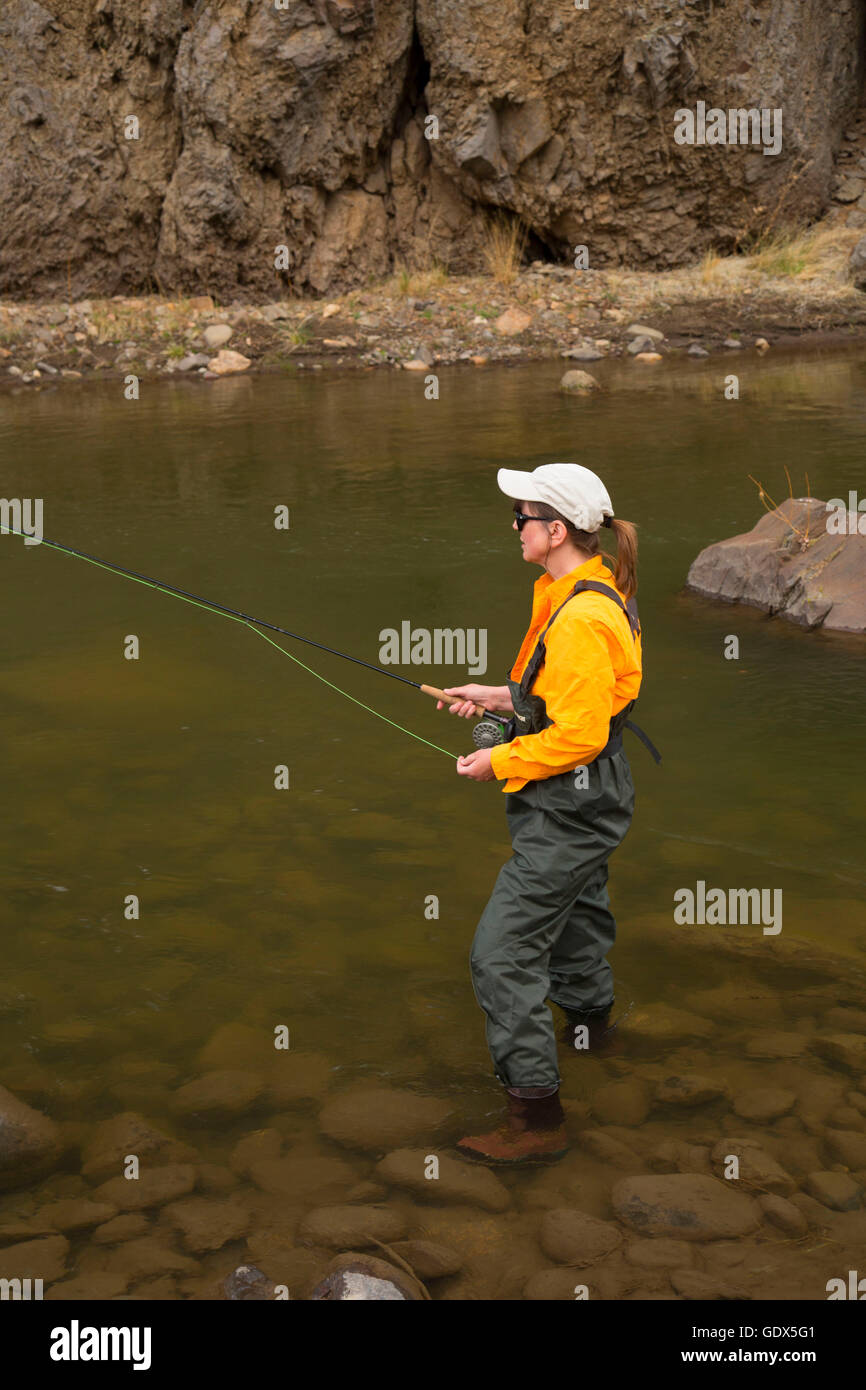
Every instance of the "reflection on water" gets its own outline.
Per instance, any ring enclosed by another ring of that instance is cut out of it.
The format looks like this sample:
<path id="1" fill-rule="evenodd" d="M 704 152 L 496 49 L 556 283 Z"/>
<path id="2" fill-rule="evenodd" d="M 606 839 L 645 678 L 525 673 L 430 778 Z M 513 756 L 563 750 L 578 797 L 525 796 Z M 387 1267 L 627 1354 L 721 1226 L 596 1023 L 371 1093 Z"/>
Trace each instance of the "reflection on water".
<path id="1" fill-rule="evenodd" d="M 842 1167 L 866 1177 L 866 1153 L 834 1133 L 866 1137 L 855 1052 L 827 1051 L 826 1038 L 866 1034 L 862 833 L 862 643 L 776 623 L 751 610 L 714 605 L 682 591 L 689 562 L 704 544 L 752 526 L 760 511 L 750 473 L 780 501 L 787 464 L 796 489 L 826 498 L 865 486 L 866 358 L 840 354 L 760 363 L 739 357 L 654 374 L 602 363 L 605 392 L 587 402 L 558 394 L 559 365 L 442 372 L 437 403 L 407 373 L 152 383 L 133 404 L 116 384 L 3 396 L 0 409 L 4 496 L 43 497 L 46 535 L 375 661 L 382 628 L 487 628 L 490 682 L 501 683 L 525 628 L 534 571 L 523 570 L 495 470 L 571 458 L 602 474 L 619 513 L 640 525 L 645 674 L 639 719 L 665 755 L 660 769 L 631 741 L 638 810 L 610 877 L 621 936 L 612 958 L 625 1019 L 617 1057 L 562 1059 L 575 1150 L 555 1171 L 506 1174 L 507 1206 L 494 1212 L 442 1192 L 439 1207 L 375 1173 L 377 1160 L 399 1141 L 342 1143 L 320 1127 L 322 1102 L 366 1082 L 439 1099 L 452 1115 L 436 1141 L 446 1146 L 499 1104 L 468 974 L 468 943 L 508 844 L 499 789 L 458 780 L 450 761 L 341 698 L 243 628 L 53 551 L 0 538 L 0 570 L 7 598 L 0 689 L 4 719 L 2 1084 L 60 1124 L 61 1159 L 46 1175 L 0 1198 L 0 1235 L 5 1246 L 66 1230 L 48 1281 L 86 1296 L 212 1297 L 216 1280 L 247 1258 L 302 1293 L 328 1260 L 297 1241 L 308 1210 L 335 1201 L 387 1202 L 406 1229 L 460 1251 L 463 1271 L 431 1284 L 438 1297 L 563 1297 L 538 1234 L 542 1211 L 569 1206 L 611 1220 L 611 1164 L 623 1172 L 698 1171 L 722 1136 L 747 1134 L 788 1165 L 797 1197 L 812 1173 Z M 90 1202 L 133 1137 L 104 1128 L 120 1112 L 135 1112 L 180 1145 L 186 1165 L 155 1145 L 161 1168 L 192 1169 L 135 1212 L 108 1191 L 99 1213 L 56 1212 L 57 1201 Z M 331 682 L 455 754 L 469 748 L 468 733 L 410 688 L 277 638 Z M 673 893 L 696 885 L 782 889 L 784 931 L 673 926 Z M 792 1233 L 764 1224 L 770 1270 L 755 1297 L 824 1297 L 819 1255 L 791 1256 Z M 619 1253 L 592 1268 L 597 1297 L 686 1295 L 661 1272 Z M 656 1098 L 665 1076 L 686 1071 L 714 1079 L 713 1097 L 681 1110 Z M 793 1094 L 790 1105 L 745 1120 L 756 1087 Z M 749 1237 L 728 1244 L 728 1281 L 747 1280 Z M 398 673 L 444 685 L 467 678 L 464 670 L 404 668 Z M 695 1268 L 724 1282 L 719 1241 L 703 1248 Z M 216 1071 L 217 1094 L 186 1103 L 184 1087 Z M 740 373 L 740 401 L 724 401 L 725 372 Z M 674 1140 L 704 1151 L 701 1155 L 657 1157 Z M 740 635 L 740 661 L 723 660 L 725 636 Z M 273 1049 L 276 1026 L 290 1029 L 289 1053 Z M 290 531 L 272 525 L 279 504 L 291 508 Z M 140 660 L 123 659 L 127 635 L 139 637 Z M 279 765 L 289 768 L 290 790 L 273 786 Z"/>

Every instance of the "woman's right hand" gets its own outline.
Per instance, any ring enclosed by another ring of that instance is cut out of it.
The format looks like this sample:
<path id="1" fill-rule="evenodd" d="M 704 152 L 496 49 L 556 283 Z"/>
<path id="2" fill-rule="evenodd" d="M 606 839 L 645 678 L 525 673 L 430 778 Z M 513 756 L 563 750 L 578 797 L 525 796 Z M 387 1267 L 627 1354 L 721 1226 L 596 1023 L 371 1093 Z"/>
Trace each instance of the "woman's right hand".
<path id="1" fill-rule="evenodd" d="M 513 709 L 508 687 L 490 687 L 477 684 L 468 684 L 458 687 L 445 687 L 445 694 L 455 698 L 455 703 L 449 706 L 449 712 L 468 719 L 475 716 L 477 706 L 488 709 L 492 712 L 512 714 Z M 437 709 L 444 709 L 444 702 L 438 700 Z"/>

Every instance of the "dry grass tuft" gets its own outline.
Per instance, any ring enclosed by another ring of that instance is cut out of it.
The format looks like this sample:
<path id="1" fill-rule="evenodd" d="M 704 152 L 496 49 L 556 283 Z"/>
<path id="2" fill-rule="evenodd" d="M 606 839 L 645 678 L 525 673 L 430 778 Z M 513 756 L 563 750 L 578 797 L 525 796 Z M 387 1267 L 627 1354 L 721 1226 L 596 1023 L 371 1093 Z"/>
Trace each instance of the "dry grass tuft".
<path id="1" fill-rule="evenodd" d="M 528 227 L 518 218 L 509 218 L 502 214 L 490 220 L 483 252 L 488 271 L 495 281 L 505 285 L 512 284 L 520 270 L 528 236 Z"/>
<path id="2" fill-rule="evenodd" d="M 393 275 L 386 284 L 387 292 L 394 295 L 420 297 L 432 290 L 446 284 L 449 278 L 447 269 L 440 261 L 434 260 L 426 267 L 410 267 L 405 264 L 397 264 Z"/>
<path id="3" fill-rule="evenodd" d="M 787 231 L 771 233 L 761 237 L 745 257 L 748 269 L 775 278 L 796 278 L 805 280 L 845 277 L 849 253 L 861 236 L 860 230 L 834 225 L 819 225 L 805 231 L 795 232 Z"/>

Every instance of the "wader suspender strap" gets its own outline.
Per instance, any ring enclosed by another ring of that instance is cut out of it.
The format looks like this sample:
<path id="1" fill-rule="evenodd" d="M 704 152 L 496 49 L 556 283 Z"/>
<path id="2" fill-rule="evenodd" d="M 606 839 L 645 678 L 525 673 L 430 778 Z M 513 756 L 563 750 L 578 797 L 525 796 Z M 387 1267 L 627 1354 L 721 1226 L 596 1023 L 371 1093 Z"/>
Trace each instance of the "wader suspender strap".
<path id="1" fill-rule="evenodd" d="M 598 592 L 613 600 L 626 616 L 634 639 L 641 633 L 636 608 L 633 598 L 625 605 L 618 594 L 610 587 L 598 581 L 584 580 L 576 583 L 572 591 L 551 617 L 541 635 L 520 684 L 528 692 L 545 658 L 545 647 L 544 640 L 552 624 L 567 603 L 581 592 L 588 591 Z M 657 764 L 661 762 L 661 755 L 643 730 L 627 718 L 616 724 L 623 714 L 627 714 L 635 704 L 634 700 L 612 717 L 611 725 L 615 727 L 608 744 L 597 757 L 607 755 L 621 747 L 621 729 L 627 728 L 634 732 L 650 752 Z M 614 742 L 616 747 L 610 748 Z"/>

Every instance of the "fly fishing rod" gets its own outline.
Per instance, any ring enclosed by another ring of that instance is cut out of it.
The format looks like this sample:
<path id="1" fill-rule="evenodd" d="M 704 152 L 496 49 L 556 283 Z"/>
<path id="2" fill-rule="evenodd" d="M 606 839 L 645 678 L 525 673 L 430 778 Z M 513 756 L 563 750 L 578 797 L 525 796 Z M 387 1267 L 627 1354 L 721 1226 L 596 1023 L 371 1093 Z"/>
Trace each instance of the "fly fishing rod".
<path id="1" fill-rule="evenodd" d="M 275 624 L 203 597 L 109 561 L 102 560 L 82 551 L 42 537 L 39 544 L 48 546 L 65 554 L 80 558 L 101 568 L 116 573 L 164 593 L 181 599 L 203 608 L 241 622 L 255 630 L 264 628 L 364 667 L 417 689 L 426 695 L 449 704 L 454 703 L 457 697 L 447 695 L 444 690 L 428 684 L 416 682 L 378 665 L 356 657 Z M 486 742 L 482 743 L 474 736 L 480 734 L 484 739 L 491 738 L 494 731 L 499 735 L 492 741 L 498 742 L 502 739 L 501 727 L 507 722 L 506 718 L 474 704 L 475 716 L 484 721 L 496 721 L 485 729 L 479 724 L 472 733 L 477 746 L 491 746 Z M 28 534 L 7 526 L 0 526 L 0 533 L 9 533 L 28 539 Z M 276 643 L 270 643 L 299 664 L 304 666 Z M 362 704 L 344 691 L 339 691 L 355 703 Z M 324 681 L 322 677 L 307 667 L 302 668 Z M 340 690 L 330 682 L 324 682 L 335 689 Z"/>

